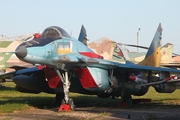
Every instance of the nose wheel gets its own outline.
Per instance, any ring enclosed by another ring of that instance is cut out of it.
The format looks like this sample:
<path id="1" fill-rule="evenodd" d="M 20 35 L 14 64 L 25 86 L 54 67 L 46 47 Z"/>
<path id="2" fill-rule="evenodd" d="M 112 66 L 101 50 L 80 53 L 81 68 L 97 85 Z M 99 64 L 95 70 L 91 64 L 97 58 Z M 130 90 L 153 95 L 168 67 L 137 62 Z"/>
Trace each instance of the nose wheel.
<path id="1" fill-rule="evenodd" d="M 75 106 L 72 98 L 69 98 L 68 103 L 66 103 L 64 99 L 61 101 L 61 106 L 60 104 L 58 112 L 65 111 L 74 110 L 75 108 Z"/>

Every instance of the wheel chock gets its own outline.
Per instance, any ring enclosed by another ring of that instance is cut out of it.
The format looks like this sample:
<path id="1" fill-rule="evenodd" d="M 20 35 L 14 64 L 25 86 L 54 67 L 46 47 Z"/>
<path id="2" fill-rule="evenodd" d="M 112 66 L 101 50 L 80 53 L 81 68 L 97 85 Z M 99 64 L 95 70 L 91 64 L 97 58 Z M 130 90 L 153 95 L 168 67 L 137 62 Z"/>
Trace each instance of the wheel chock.
<path id="1" fill-rule="evenodd" d="M 118 107 L 127 108 L 129 106 L 127 102 L 119 102 Z"/>
<path id="2" fill-rule="evenodd" d="M 61 104 L 59 108 L 58 112 L 63 111 L 70 111 L 71 109 L 70 105 L 66 104 Z"/>

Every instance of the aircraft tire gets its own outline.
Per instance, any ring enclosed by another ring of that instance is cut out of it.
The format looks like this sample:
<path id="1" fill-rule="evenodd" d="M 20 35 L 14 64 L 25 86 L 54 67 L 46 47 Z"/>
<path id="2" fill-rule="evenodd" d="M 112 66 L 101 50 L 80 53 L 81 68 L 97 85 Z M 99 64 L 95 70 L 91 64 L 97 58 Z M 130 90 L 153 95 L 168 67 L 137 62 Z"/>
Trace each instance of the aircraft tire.
<path id="1" fill-rule="evenodd" d="M 72 98 L 70 98 L 68 102 L 68 103 L 71 108 L 71 110 L 74 110 L 75 108 L 74 102 Z"/>

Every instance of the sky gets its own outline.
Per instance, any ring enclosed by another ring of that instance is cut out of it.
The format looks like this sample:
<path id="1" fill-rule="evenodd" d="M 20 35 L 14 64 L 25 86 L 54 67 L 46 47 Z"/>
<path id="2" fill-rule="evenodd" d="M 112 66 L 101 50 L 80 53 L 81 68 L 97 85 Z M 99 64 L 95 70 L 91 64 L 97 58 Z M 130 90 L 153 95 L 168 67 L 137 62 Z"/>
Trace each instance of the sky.
<path id="1" fill-rule="evenodd" d="M 153 38 L 159 24 L 161 22 L 163 30 L 162 37 L 162 45 L 169 43 L 174 44 L 174 53 L 180 54 L 179 48 L 180 46 L 180 6 L 180 0 L 114 0 L 1 0 L 0 7 L 0 34 L 4 35 L 7 37 L 17 36 L 27 34 L 31 34 L 39 32 L 50 26 L 58 26 L 62 28 L 74 37 L 78 38 L 81 26 L 84 25 L 86 29 L 89 42 L 92 42 L 100 38 L 105 37 L 112 39 L 114 41 L 126 44 L 137 44 L 137 32 L 140 27 L 138 41 L 139 39 L 139 45 L 144 46 L 149 46 Z M 136 48 L 129 48 L 133 51 L 136 51 Z"/>

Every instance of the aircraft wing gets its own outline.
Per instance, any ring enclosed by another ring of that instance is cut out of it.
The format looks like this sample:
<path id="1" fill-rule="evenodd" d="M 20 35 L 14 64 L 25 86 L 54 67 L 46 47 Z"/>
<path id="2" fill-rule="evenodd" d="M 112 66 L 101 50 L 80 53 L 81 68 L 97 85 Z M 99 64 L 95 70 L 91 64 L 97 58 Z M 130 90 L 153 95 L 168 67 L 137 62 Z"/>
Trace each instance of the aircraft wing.
<path id="1" fill-rule="evenodd" d="M 36 67 L 28 68 L 14 71 L 12 72 L 5 73 L 0 75 L 0 79 L 11 79 L 14 75 L 23 74 L 29 73 L 41 70 L 44 68 L 41 66 L 40 67 L 38 66 Z"/>
<path id="2" fill-rule="evenodd" d="M 144 66 L 136 64 L 130 62 L 126 62 L 125 64 L 118 62 L 110 61 L 98 58 L 98 56 L 94 56 L 88 57 L 85 55 L 79 54 L 75 53 L 77 54 L 68 54 L 59 56 L 57 61 L 59 64 L 59 69 L 67 71 L 77 67 L 90 67 L 101 68 L 107 70 L 113 70 L 125 71 L 123 72 L 132 74 L 138 72 L 140 73 L 143 72 L 154 74 L 159 74 L 160 76 L 161 72 L 163 74 L 165 73 L 177 75 L 179 76 L 180 70 L 176 69 L 168 68 L 155 67 L 149 66 Z M 180 79 L 176 79 L 172 78 L 169 76 L 164 76 L 163 78 L 159 78 L 159 81 L 154 82 L 152 81 L 149 83 L 143 83 L 138 86 L 147 86 L 159 84 L 167 82 L 171 82 L 175 83 L 176 82 L 180 82 Z M 141 77 L 135 76 L 135 80 L 141 79 L 142 81 Z M 139 83 L 138 81 L 135 82 Z"/>
<path id="3" fill-rule="evenodd" d="M 64 68 L 62 69 L 72 69 L 73 67 L 88 66 L 93 66 L 106 69 L 111 69 L 116 68 L 121 69 L 125 69 L 129 71 L 133 71 L 142 70 L 151 71 L 155 73 L 160 73 L 161 71 L 165 72 L 174 73 L 179 73 L 180 71 L 180 70 L 168 68 L 155 67 L 147 66 L 143 66 L 127 62 L 128 63 L 124 64 L 116 62 L 106 60 L 97 58 L 91 56 L 91 58 L 81 54 L 79 54 L 75 53 L 77 54 L 68 54 L 59 56 L 57 62 L 59 63 L 63 63 L 64 64 Z M 59 64 L 61 65 L 63 64 Z"/>
<path id="4" fill-rule="evenodd" d="M 29 68 L 28 66 L 14 66 L 16 65 L 9 67 L 10 68 L 17 70 L 19 70 Z"/>
<path id="5" fill-rule="evenodd" d="M 15 73 L 15 71 L 7 73 L 5 73 L 0 75 L 0 79 L 11 79 L 12 77 Z"/>
<path id="6" fill-rule="evenodd" d="M 159 73 L 163 71 L 163 72 L 174 73 L 180 73 L 180 70 L 167 68 L 154 67 L 148 66 L 141 66 L 130 62 L 126 62 L 126 64 L 121 63 L 117 62 L 110 61 L 102 59 L 102 57 L 96 54 L 88 53 L 90 54 L 80 53 L 71 53 L 73 54 L 69 54 L 61 55 L 53 59 L 53 62 L 57 63 L 57 66 L 53 66 L 56 67 L 62 70 L 68 71 L 75 67 L 95 67 L 102 68 L 107 70 L 114 69 L 125 70 L 130 72 L 137 71 L 150 71 L 153 73 Z M 34 67 L 25 69 L 17 70 L 13 72 L 2 74 L 0 75 L 0 79 L 11 79 L 14 75 L 23 74 L 29 73 L 41 70 L 44 68 L 41 66 L 36 66 L 38 67 Z"/>
<path id="7" fill-rule="evenodd" d="M 59 56 L 55 59 L 52 61 L 58 63 L 58 64 L 57 68 L 63 70 L 67 71 L 70 70 L 75 67 L 97 67 L 109 70 L 112 69 L 117 69 L 129 71 L 141 71 L 145 70 L 146 71 L 150 71 L 153 73 L 167 72 L 172 73 L 180 73 L 180 70 L 167 68 L 154 67 L 148 66 L 142 66 L 127 62 L 126 64 L 110 61 L 102 59 L 97 58 L 97 56 L 90 57 L 84 56 L 86 55 L 79 54 L 75 53 L 77 54 L 68 54 Z M 14 75 L 23 74 L 29 73 L 41 70 L 43 69 L 43 66 L 39 66 L 35 67 L 18 70 L 11 72 L 3 74 L 0 75 L 0 79 L 11 79 Z"/>

